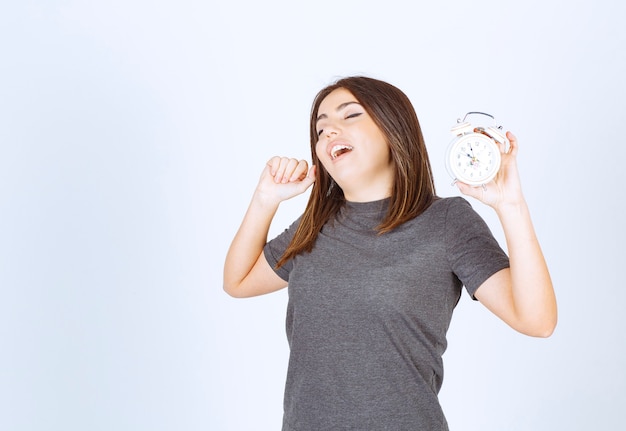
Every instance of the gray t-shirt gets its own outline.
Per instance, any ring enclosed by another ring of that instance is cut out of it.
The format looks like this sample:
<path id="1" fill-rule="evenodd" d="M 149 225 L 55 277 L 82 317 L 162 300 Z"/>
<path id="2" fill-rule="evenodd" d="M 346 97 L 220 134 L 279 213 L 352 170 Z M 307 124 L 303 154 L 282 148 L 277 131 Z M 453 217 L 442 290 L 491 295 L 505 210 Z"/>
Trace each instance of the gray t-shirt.
<path id="1" fill-rule="evenodd" d="M 323 227 L 311 252 L 298 255 L 275 272 L 288 283 L 289 298 L 286 323 L 290 354 L 285 392 L 283 431 L 361 430 L 448 430 L 447 423 L 438 400 L 443 377 L 442 356 L 447 346 L 446 333 L 463 284 L 471 296 L 488 277 L 509 265 L 508 258 L 482 219 L 462 197 L 435 199 L 425 212 L 388 233 L 380 235 L 374 229 L 386 214 L 389 199 L 365 203 L 347 202 L 337 217 Z M 266 244 L 264 252 L 267 260 L 273 267 L 287 246 L 299 221 Z"/>

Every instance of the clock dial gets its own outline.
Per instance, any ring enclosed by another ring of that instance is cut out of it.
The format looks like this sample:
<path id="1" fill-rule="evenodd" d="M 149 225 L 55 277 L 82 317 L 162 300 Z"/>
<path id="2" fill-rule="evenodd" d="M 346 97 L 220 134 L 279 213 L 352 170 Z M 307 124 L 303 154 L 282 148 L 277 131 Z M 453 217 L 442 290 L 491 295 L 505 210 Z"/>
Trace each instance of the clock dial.
<path id="1" fill-rule="evenodd" d="M 480 185 L 491 181 L 496 174 L 500 166 L 500 154 L 499 149 L 493 140 L 481 134 L 472 133 L 458 138 L 451 145 L 448 157 L 448 165 L 452 175 L 458 180 L 471 185 Z"/>

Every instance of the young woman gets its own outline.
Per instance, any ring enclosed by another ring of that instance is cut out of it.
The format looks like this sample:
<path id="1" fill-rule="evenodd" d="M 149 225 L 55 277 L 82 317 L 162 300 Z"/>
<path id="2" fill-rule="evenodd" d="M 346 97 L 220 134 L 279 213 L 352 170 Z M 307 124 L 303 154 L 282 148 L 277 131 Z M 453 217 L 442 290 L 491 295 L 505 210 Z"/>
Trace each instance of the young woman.
<path id="1" fill-rule="evenodd" d="M 288 286 L 287 333 L 290 350 L 284 405 L 283 430 L 447 430 L 447 423 L 437 398 L 443 375 L 442 355 L 446 348 L 446 332 L 463 288 L 515 330 L 532 336 L 547 337 L 554 331 L 557 318 L 556 300 L 549 275 L 520 186 L 516 164 L 518 142 L 509 131 L 510 150 L 502 149 L 502 166 L 496 178 L 485 187 L 474 188 L 458 182 L 460 191 L 494 208 L 502 224 L 509 254 L 505 254 L 484 222 L 462 197 L 441 198 L 436 195 L 430 163 L 416 114 L 406 94 L 388 83 L 366 77 L 346 77 L 320 91 L 314 101 L 311 118 L 311 168 L 306 161 L 274 156 L 267 162 L 241 225 L 225 258 L 224 289 L 234 297 L 247 297 L 269 293 Z M 268 229 L 280 202 L 304 192 L 312 186 L 310 197 L 303 215 L 275 239 L 267 241 Z"/>

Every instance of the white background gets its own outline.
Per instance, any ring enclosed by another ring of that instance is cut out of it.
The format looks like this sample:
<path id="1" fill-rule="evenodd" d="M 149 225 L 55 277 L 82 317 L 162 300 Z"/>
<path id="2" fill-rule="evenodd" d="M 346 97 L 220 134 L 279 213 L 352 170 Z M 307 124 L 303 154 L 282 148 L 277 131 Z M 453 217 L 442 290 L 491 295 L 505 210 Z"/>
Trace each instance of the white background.
<path id="1" fill-rule="evenodd" d="M 223 259 L 266 160 L 276 154 L 308 159 L 308 115 L 314 93 L 339 76 L 362 74 L 386 80 L 404 90 L 414 103 L 427 141 L 440 196 L 456 195 L 442 163 L 451 125 L 468 110 L 490 112 L 520 139 L 519 162 L 524 188 L 557 291 L 561 317 L 555 334 L 547 340 L 528 338 L 514 332 L 464 294 L 451 325 L 441 400 L 452 430 L 612 430 L 621 425 L 626 402 L 624 284 L 621 275 L 624 264 L 624 132 L 626 85 L 626 3 L 618 0 L 572 1 L 328 1 L 300 2 L 278 1 L 19 1 L 0 5 L 0 429 L 9 431 L 52 430 L 279 430 L 282 416 L 282 396 L 288 352 L 284 329 L 286 292 L 240 301 L 223 294 L 221 283 Z M 305 195 L 283 204 L 272 228 L 273 237 L 304 209 Z M 490 210 L 472 202 L 502 241 L 501 229 Z"/>

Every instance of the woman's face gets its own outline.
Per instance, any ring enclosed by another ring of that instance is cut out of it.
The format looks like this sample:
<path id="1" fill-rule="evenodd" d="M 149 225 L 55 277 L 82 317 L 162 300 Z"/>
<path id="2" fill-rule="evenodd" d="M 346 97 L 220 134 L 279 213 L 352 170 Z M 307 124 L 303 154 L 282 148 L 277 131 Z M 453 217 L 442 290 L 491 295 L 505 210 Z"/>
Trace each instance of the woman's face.
<path id="1" fill-rule="evenodd" d="M 376 124 L 350 91 L 339 87 L 323 99 L 318 109 L 317 130 L 319 138 L 315 148 L 316 154 L 323 166 L 342 189 L 345 197 L 348 201 L 363 202 L 381 199 L 391 195 L 394 173 L 389 147 L 384 136 Z"/>

